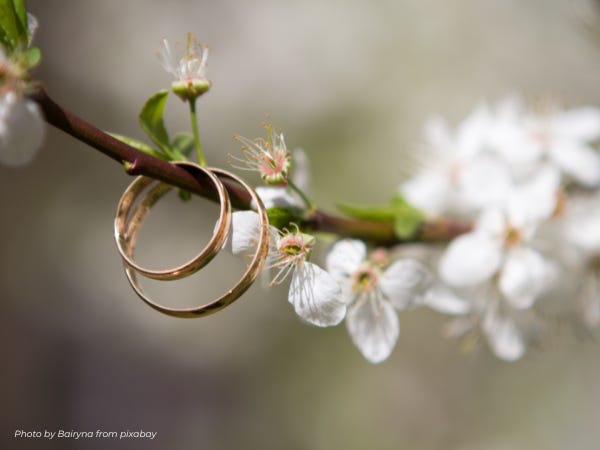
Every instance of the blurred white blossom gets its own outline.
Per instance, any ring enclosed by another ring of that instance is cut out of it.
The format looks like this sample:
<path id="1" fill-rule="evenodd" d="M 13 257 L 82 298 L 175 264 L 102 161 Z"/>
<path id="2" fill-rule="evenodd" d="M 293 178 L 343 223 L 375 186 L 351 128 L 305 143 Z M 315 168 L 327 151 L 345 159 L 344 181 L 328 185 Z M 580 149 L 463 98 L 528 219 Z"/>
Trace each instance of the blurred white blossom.
<path id="1" fill-rule="evenodd" d="M 519 309 L 529 308 L 540 295 L 549 288 L 553 273 L 553 265 L 545 259 L 543 255 L 532 246 L 532 240 L 540 223 L 551 216 L 555 208 L 558 188 L 558 177 L 554 170 L 545 170 L 528 183 L 514 188 L 508 196 L 508 200 L 504 209 L 492 209 L 484 211 L 478 220 L 473 231 L 458 237 L 451 242 L 440 261 L 439 268 L 441 279 L 453 286 L 471 286 L 487 282 L 494 276 L 500 291 L 512 307 Z"/>
<path id="2" fill-rule="evenodd" d="M 12 60 L 6 54 L 0 45 L 0 163 L 11 166 L 19 166 L 29 162 L 42 145 L 45 133 L 45 123 L 38 105 L 33 101 L 26 98 L 27 85 L 28 81 L 27 68 L 22 61 Z M 37 19 L 28 12 L 27 17 L 29 36 L 28 46 L 31 43 L 38 27 Z"/>
<path id="3" fill-rule="evenodd" d="M 45 124 L 37 104 L 12 91 L 0 95 L 0 163 L 11 166 L 18 166 L 28 163 L 40 148 L 45 134 Z"/>
<path id="4" fill-rule="evenodd" d="M 503 109 L 502 122 L 498 124 L 500 132 L 495 133 L 495 147 L 505 160 L 514 167 L 515 173 L 529 175 L 542 164 L 551 164 L 562 171 L 569 178 L 585 187 L 597 187 L 600 183 L 600 154 L 590 145 L 600 137 L 600 109 L 592 107 L 584 107 L 563 111 L 556 109 L 543 113 L 536 114 L 523 109 L 522 105 L 519 103 Z"/>
<path id="5" fill-rule="evenodd" d="M 400 192 L 409 202 L 426 213 L 434 216 L 449 213 L 471 211 L 475 208 L 497 204 L 503 200 L 511 181 L 508 169 L 497 156 L 488 151 L 493 119 L 487 107 L 481 106 L 462 122 L 453 135 L 444 121 L 437 119 L 431 119 L 425 127 L 426 148 L 425 159 L 421 162 L 425 168 L 400 186 Z"/>

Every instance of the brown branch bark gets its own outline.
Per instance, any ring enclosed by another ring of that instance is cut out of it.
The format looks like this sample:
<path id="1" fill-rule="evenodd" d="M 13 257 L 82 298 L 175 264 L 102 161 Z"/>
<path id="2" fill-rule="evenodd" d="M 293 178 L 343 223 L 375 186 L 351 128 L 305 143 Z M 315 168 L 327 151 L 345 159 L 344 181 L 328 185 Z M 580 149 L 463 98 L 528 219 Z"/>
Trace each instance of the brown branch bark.
<path id="1" fill-rule="evenodd" d="M 170 163 L 146 154 L 116 139 L 62 107 L 51 99 L 44 90 L 40 88 L 29 96 L 40 106 L 48 123 L 106 155 L 125 167 L 129 175 L 144 175 L 192 192 L 218 202 L 217 194 L 208 181 L 204 184 L 192 176 L 189 172 Z M 361 239 L 376 245 L 389 246 L 403 242 L 394 235 L 392 223 L 360 220 L 333 215 L 321 210 L 316 210 L 307 222 L 314 230 L 333 233 L 340 236 Z M 446 241 L 470 230 L 470 225 L 443 219 L 425 223 L 412 241 Z M 222 180 L 228 191 L 233 205 L 239 209 L 250 209 L 250 197 L 244 189 L 229 180 Z"/>

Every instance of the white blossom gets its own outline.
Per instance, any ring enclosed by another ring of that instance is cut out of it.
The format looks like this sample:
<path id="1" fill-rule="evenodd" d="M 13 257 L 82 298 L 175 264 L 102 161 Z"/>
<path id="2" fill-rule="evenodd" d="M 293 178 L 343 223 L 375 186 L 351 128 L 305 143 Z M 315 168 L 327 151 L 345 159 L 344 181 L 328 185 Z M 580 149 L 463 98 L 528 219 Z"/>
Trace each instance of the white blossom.
<path id="1" fill-rule="evenodd" d="M 448 213 L 467 213 L 475 209 L 496 204 L 503 201 L 511 180 L 507 166 L 495 155 L 488 151 L 490 131 L 493 124 L 489 109 L 483 106 L 477 109 L 461 123 L 454 135 L 450 133 L 446 124 L 439 119 L 430 121 L 426 127 L 427 153 L 428 160 L 424 161 L 425 168 L 400 186 L 400 193 L 413 205 L 430 215 L 438 215 Z"/>
<path id="2" fill-rule="evenodd" d="M 519 309 L 529 308 L 542 293 L 549 289 L 554 272 L 554 265 L 546 259 L 532 244 L 533 238 L 539 225 L 551 216 L 556 206 L 556 194 L 558 187 L 558 178 L 555 171 L 548 169 L 526 184 L 513 189 L 504 209 L 489 209 L 480 216 L 473 231 L 458 237 L 452 241 L 440 259 L 439 270 L 441 278 L 450 285 L 459 287 L 470 286 L 488 282 L 493 276 L 500 291 L 512 307 Z"/>
<path id="3" fill-rule="evenodd" d="M 12 166 L 17 166 L 25 164 L 31 160 L 42 144 L 45 133 L 45 124 L 37 104 L 12 90 L 0 95 L 0 163 Z"/>
<path id="4" fill-rule="evenodd" d="M 188 33 L 184 52 L 180 50 L 173 51 L 167 39 L 161 39 L 161 47 L 158 55 L 161 64 L 166 71 L 175 78 L 171 85 L 173 92 L 185 101 L 193 101 L 200 95 L 207 91 L 210 87 L 210 82 L 206 76 L 207 63 L 209 51 L 208 46 L 197 41 L 193 34 Z"/>
<path id="5" fill-rule="evenodd" d="M 340 283 L 345 301 L 349 305 L 346 320 L 346 325 L 353 342 L 358 348 L 366 359 L 373 363 L 380 363 L 389 357 L 399 337 L 400 327 L 396 309 L 403 310 L 415 305 L 419 302 L 419 296 L 429 280 L 429 276 L 425 268 L 414 259 L 399 259 L 384 269 L 376 258 L 367 258 L 366 246 L 362 241 L 345 239 L 335 244 L 327 256 L 327 271 Z"/>
<path id="6" fill-rule="evenodd" d="M 162 38 L 159 56 L 160 62 L 164 69 L 174 77 L 177 81 L 206 80 L 206 70 L 209 51 L 208 46 L 197 41 L 193 34 L 188 34 L 184 53 L 180 51 L 174 51 L 166 38 Z"/>
<path id="7" fill-rule="evenodd" d="M 455 319 L 445 327 L 445 335 L 449 337 L 463 337 L 468 345 L 479 340 L 479 336 L 483 335 L 491 350 L 497 357 L 506 361 L 514 361 L 522 357 L 526 349 L 525 334 L 514 318 L 520 314 L 525 314 L 521 311 L 512 309 L 501 301 L 500 294 L 495 286 L 488 283 L 468 293 L 462 293 L 470 298 L 466 303 L 471 307 L 467 313 Z"/>
<path id="8" fill-rule="evenodd" d="M 525 352 L 525 343 L 522 332 L 514 321 L 508 315 L 504 315 L 499 312 L 497 308 L 497 301 L 487 308 L 483 319 L 482 328 L 487 338 L 490 347 L 497 357 L 507 361 L 514 361 L 521 358 Z"/>
<path id="9" fill-rule="evenodd" d="M 307 207 L 298 194 L 287 187 L 283 186 L 260 186 L 255 189 L 266 208 L 272 208 L 274 207 L 303 209 Z M 291 180 L 296 186 L 306 194 L 310 193 L 310 164 L 307 156 L 303 149 L 298 148 L 292 151 L 292 170 Z"/>
<path id="10" fill-rule="evenodd" d="M 301 319 L 310 324 L 323 327 L 336 325 L 342 321 L 346 313 L 346 304 L 343 299 L 339 285 L 334 278 L 316 264 L 307 261 L 315 242 L 314 238 L 297 230 L 284 232 L 271 228 L 271 234 L 269 255 L 266 267 L 277 271 L 270 285 L 282 283 L 291 273 L 292 279 L 290 285 L 288 299 Z M 260 229 L 260 223 L 258 215 L 252 211 L 242 211 L 233 213 L 231 248 L 234 255 L 245 255 L 256 248 Z"/>
<path id="11" fill-rule="evenodd" d="M 496 133 L 495 147 L 502 156 L 514 167 L 515 173 L 521 176 L 528 176 L 542 164 L 549 163 L 560 169 L 564 174 L 583 186 L 592 187 L 600 185 L 600 155 L 590 144 L 600 137 L 600 109 L 592 107 L 585 107 L 562 111 L 557 109 L 543 114 L 535 114 L 523 111 L 522 107 L 505 108 L 500 128 L 501 132 Z"/>
<path id="12" fill-rule="evenodd" d="M 267 139 L 258 138 L 253 140 L 237 135 L 235 137 L 242 145 L 242 157 L 237 157 L 230 155 L 230 165 L 238 169 L 254 171 L 258 172 L 265 183 L 269 185 L 286 185 L 288 180 L 288 174 L 291 164 L 291 155 L 286 146 L 283 134 L 275 132 L 272 125 L 267 125 L 268 137 Z"/>

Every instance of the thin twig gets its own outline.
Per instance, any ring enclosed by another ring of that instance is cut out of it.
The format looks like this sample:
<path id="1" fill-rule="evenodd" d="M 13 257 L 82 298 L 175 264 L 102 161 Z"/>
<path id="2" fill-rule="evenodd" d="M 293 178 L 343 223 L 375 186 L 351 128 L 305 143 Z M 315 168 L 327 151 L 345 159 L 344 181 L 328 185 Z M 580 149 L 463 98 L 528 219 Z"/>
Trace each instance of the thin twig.
<path id="1" fill-rule="evenodd" d="M 60 106 L 49 97 L 44 89 L 40 88 L 29 96 L 40 106 L 48 123 L 99 151 L 121 164 L 130 175 L 144 175 L 192 192 L 217 202 L 218 197 L 209 180 L 200 180 L 195 178 L 187 171 L 170 163 L 144 153 L 116 139 Z M 396 237 L 391 223 L 353 219 L 332 215 L 317 208 L 306 222 L 313 230 L 334 233 L 342 237 L 350 237 L 364 240 L 377 245 L 389 246 L 403 242 Z M 425 223 L 412 241 L 446 241 L 470 230 L 470 225 L 443 219 Z M 239 209 L 250 209 L 250 196 L 244 189 L 225 178 L 223 182 L 228 191 L 233 205 Z"/>

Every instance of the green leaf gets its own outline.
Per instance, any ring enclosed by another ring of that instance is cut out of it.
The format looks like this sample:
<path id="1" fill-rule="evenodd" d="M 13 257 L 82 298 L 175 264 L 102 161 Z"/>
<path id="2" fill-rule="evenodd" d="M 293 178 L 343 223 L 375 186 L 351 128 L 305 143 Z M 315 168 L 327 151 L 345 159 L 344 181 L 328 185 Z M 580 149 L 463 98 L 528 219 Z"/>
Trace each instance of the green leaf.
<path id="1" fill-rule="evenodd" d="M 411 205 L 402 197 L 397 194 L 392 200 L 390 205 L 367 205 L 345 204 L 338 204 L 337 206 L 342 212 L 351 217 L 361 220 L 366 220 L 380 222 L 393 222 L 394 232 L 399 239 L 408 239 L 414 237 L 419 230 L 425 218 L 422 212 Z"/>
<path id="2" fill-rule="evenodd" d="M 182 201 L 187 202 L 191 200 L 192 198 L 192 196 L 191 192 L 187 191 L 188 190 L 179 189 L 178 192 L 179 197 Z"/>
<path id="3" fill-rule="evenodd" d="M 26 62 L 27 62 L 27 67 L 32 68 L 36 66 L 40 63 L 41 59 L 41 50 L 37 47 L 33 47 L 28 49 L 25 53 Z"/>
<path id="4" fill-rule="evenodd" d="M 27 11 L 25 3 L 25 0 L 12 0 L 13 5 L 16 16 L 18 20 L 18 25 L 20 36 L 20 41 L 26 45 L 29 43 L 29 33 L 27 15 Z"/>
<path id="5" fill-rule="evenodd" d="M 115 133 L 108 132 L 108 134 L 122 142 L 138 150 L 157 158 L 164 160 L 169 160 L 169 158 L 162 152 L 151 147 L 145 143 L 136 139 Z"/>
<path id="6" fill-rule="evenodd" d="M 167 90 L 162 90 L 151 96 L 144 105 L 139 116 L 140 123 L 142 128 L 153 142 L 166 154 L 172 159 L 172 152 L 170 146 L 168 134 L 164 125 L 163 118 L 164 109 L 169 91 Z"/>
<path id="7" fill-rule="evenodd" d="M 23 40 L 21 39 L 22 33 L 22 26 L 20 21 L 14 4 L 12 0 L 0 0 L 0 37 L 2 45 L 7 49 L 9 53 L 13 52 Z M 25 44 L 27 41 L 27 37 L 25 34 Z"/>
<path id="8" fill-rule="evenodd" d="M 267 215 L 269 220 L 269 224 L 279 229 L 282 229 L 287 227 L 289 228 L 291 223 L 296 223 L 300 221 L 300 217 L 292 210 L 285 208 L 274 207 L 267 209 Z"/>
<path id="9" fill-rule="evenodd" d="M 401 239 L 409 239 L 415 236 L 419 230 L 425 219 L 425 217 L 422 212 L 411 205 L 401 196 L 397 195 L 392 200 L 392 208 L 394 216 L 393 221 L 395 235 Z"/>
<path id="10" fill-rule="evenodd" d="M 188 157 L 194 148 L 194 139 L 192 134 L 188 133 L 180 133 L 174 137 L 171 143 L 171 148 L 177 150 L 181 154 Z"/>
<path id="11" fill-rule="evenodd" d="M 387 222 L 393 221 L 395 217 L 393 208 L 391 206 L 383 205 L 360 205 L 343 203 L 341 204 L 337 204 L 338 209 L 345 214 L 351 217 L 362 220 L 380 221 Z"/>

